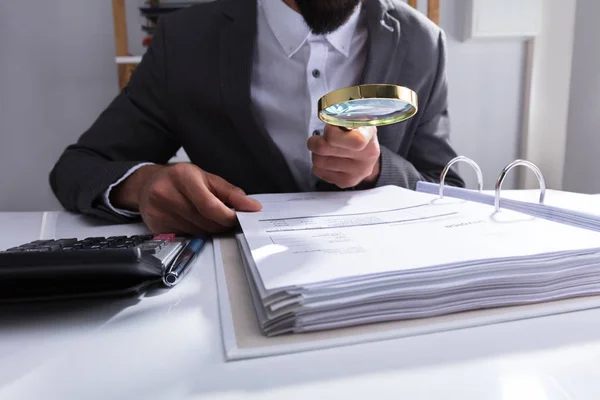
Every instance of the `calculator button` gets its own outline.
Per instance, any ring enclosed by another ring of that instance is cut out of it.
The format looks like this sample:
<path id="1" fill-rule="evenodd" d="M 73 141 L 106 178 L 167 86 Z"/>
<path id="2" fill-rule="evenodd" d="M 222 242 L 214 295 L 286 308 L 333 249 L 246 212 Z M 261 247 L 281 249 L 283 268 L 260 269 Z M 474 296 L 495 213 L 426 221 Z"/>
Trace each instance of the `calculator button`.
<path id="1" fill-rule="evenodd" d="M 174 234 L 160 234 L 156 236 L 151 240 L 164 240 L 168 242 L 172 242 L 174 240 L 176 235 Z"/>
<path id="2" fill-rule="evenodd" d="M 166 241 L 148 241 L 138 246 L 139 249 L 144 252 L 152 254 L 155 254 L 162 249 L 166 243 Z"/>
<path id="3" fill-rule="evenodd" d="M 112 236 L 105 239 L 108 241 L 121 241 L 121 240 L 125 241 L 127 238 L 127 236 Z"/>
<path id="4" fill-rule="evenodd" d="M 58 244 L 53 243 L 51 242 L 46 245 L 40 246 L 36 248 L 42 250 L 47 251 L 56 251 L 61 249 L 63 247 Z"/>
<path id="5" fill-rule="evenodd" d="M 43 240 L 36 240 L 31 242 L 25 245 L 28 245 L 35 246 L 45 244 L 52 241 L 53 240 L 47 239 Z"/>
<path id="6" fill-rule="evenodd" d="M 60 239 L 53 242 L 53 243 L 62 247 L 71 246 L 78 242 L 79 241 L 75 238 L 69 238 L 67 239 Z"/>
<path id="7" fill-rule="evenodd" d="M 87 238 L 82 241 L 83 244 L 86 245 L 95 245 L 99 242 L 103 241 L 105 239 L 101 237 L 97 237 L 95 238 Z"/>

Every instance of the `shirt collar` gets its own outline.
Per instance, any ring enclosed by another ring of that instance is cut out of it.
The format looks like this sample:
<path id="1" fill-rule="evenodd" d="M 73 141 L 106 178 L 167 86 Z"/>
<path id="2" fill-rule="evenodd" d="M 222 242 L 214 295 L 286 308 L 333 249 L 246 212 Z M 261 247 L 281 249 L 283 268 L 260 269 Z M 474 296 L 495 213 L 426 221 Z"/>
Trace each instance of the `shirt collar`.
<path id="1" fill-rule="evenodd" d="M 281 0 L 259 0 L 259 4 L 263 10 L 268 24 L 277 40 L 288 57 L 292 57 L 301 47 L 308 38 L 312 35 L 311 31 L 300 14 L 293 10 Z M 346 57 L 348 57 L 354 34 L 358 25 L 362 1 L 345 24 L 332 33 L 325 35 L 325 37 L 334 48 Z"/>
<path id="2" fill-rule="evenodd" d="M 327 39 L 334 48 L 348 58 L 353 39 L 359 20 L 362 2 L 361 1 L 352 14 L 346 22 L 335 31 L 327 35 L 326 34 Z"/>

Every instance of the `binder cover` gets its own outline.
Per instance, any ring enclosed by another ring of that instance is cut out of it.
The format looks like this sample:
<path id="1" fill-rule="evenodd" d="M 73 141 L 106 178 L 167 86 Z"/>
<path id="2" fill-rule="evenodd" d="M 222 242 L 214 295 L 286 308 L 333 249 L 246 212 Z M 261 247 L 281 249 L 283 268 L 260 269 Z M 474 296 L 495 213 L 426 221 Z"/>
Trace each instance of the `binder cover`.
<path id="1" fill-rule="evenodd" d="M 474 327 L 596 308 L 600 307 L 600 296 L 583 297 L 529 305 L 486 309 L 446 315 L 439 317 L 369 324 L 325 331 L 267 337 L 260 330 L 250 296 L 242 261 L 235 238 L 232 236 L 214 237 L 214 250 L 220 315 L 225 355 L 228 361 L 287 354 L 369 342 L 396 339 L 412 336 Z"/>

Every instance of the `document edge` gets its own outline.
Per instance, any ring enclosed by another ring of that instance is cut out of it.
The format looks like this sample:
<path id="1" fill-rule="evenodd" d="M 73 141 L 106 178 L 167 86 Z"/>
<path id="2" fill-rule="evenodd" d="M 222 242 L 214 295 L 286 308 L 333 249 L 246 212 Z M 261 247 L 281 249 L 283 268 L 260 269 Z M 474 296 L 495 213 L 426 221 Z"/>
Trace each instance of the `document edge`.
<path id="1" fill-rule="evenodd" d="M 213 242 L 213 248 L 215 263 L 215 272 L 217 283 L 217 294 L 219 306 L 219 311 L 221 323 L 222 340 L 226 359 L 231 360 L 237 358 L 237 344 L 235 330 L 233 323 L 233 319 L 227 286 L 226 278 L 224 272 L 223 258 L 221 252 L 220 237 L 214 237 Z"/>
<path id="2" fill-rule="evenodd" d="M 506 307 L 506 312 L 501 315 L 488 315 L 484 312 L 472 319 L 468 320 L 447 321 L 426 326 L 413 327 L 405 329 L 394 329 L 381 332 L 374 332 L 352 335 L 330 339 L 303 342 L 300 333 L 299 342 L 291 344 L 283 344 L 242 349 L 238 347 L 228 290 L 221 251 L 220 238 L 214 238 L 214 245 L 216 273 L 218 284 L 219 307 L 221 316 L 221 325 L 226 357 L 228 361 L 248 359 L 291 354 L 368 343 L 400 339 L 410 337 L 467 329 L 550 316 L 593 309 L 600 308 L 600 297 L 586 297 L 577 299 L 576 304 L 568 304 L 549 302 L 537 304 L 537 307 L 526 307 L 520 310 L 510 307 Z"/>

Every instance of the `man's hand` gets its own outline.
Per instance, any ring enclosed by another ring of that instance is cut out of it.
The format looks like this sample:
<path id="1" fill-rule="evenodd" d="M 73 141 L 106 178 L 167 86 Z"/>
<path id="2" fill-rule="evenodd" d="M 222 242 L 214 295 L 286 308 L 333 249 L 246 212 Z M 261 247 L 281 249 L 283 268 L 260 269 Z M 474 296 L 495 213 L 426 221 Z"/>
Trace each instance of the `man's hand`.
<path id="1" fill-rule="evenodd" d="M 169 232 L 181 234 L 213 233 L 225 231 L 236 224 L 236 213 L 229 206 L 239 211 L 259 211 L 262 207 L 260 203 L 246 195 L 243 190 L 212 174 L 205 172 L 193 164 L 181 163 L 170 167 L 153 165 L 143 166 L 111 191 L 111 203 L 120 208 L 139 211 L 146 225 L 152 232 Z"/>
<path id="2" fill-rule="evenodd" d="M 334 184 L 343 189 L 359 185 L 368 186 L 375 184 L 380 172 L 380 149 L 377 137 L 377 127 L 366 127 L 345 131 L 338 127 L 326 125 L 323 136 L 314 136 L 309 139 L 307 145 L 312 154 L 313 168 L 313 173 L 322 180 Z"/>

